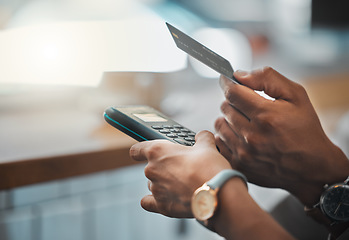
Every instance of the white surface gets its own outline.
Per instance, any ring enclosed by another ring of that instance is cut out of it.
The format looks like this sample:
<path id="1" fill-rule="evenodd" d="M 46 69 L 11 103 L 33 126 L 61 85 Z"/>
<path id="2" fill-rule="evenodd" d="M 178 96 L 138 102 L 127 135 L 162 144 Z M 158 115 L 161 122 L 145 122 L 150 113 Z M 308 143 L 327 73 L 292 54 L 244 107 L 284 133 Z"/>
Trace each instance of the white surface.
<path id="1" fill-rule="evenodd" d="M 88 0 L 84 1 L 80 0 L 59 1 L 49 0 L 34 0 L 28 1 L 19 8 L 6 25 L 6 30 L 0 31 L 0 83 L 51 84 L 80 85 L 97 86 L 102 77 L 103 72 L 108 71 L 167 72 L 176 71 L 186 67 L 186 55 L 177 50 L 163 20 L 145 5 L 155 1 L 122 0 Z"/>
<path id="2" fill-rule="evenodd" d="M 156 72 L 168 72 L 180 70 L 186 67 L 186 55 L 176 49 L 163 21 L 159 19 L 136 19 L 121 21 L 74 22 L 58 23 L 11 29 L 0 32 L 0 83 L 30 83 L 53 84 L 84 85 L 94 86 L 98 84 L 104 71 L 133 71 Z"/>

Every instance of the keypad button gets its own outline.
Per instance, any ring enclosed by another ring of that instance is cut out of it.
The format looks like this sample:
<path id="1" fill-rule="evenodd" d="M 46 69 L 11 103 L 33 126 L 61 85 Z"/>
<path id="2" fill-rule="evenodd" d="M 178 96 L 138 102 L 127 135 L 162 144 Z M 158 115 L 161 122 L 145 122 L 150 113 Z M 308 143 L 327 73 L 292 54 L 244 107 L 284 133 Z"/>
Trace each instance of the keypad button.
<path id="1" fill-rule="evenodd" d="M 176 142 L 183 145 L 188 146 L 193 146 L 195 143 L 195 133 L 187 129 L 180 125 L 176 124 L 174 125 L 156 125 L 150 126 L 154 129 L 157 130 L 161 133 L 172 139 Z"/>
<path id="2" fill-rule="evenodd" d="M 158 125 L 153 125 L 155 126 L 151 126 L 152 128 L 157 130 L 162 129 L 163 129 L 163 127 Z"/>
<path id="3" fill-rule="evenodd" d="M 171 132 L 174 133 L 179 133 L 182 132 L 178 129 L 171 129 Z"/>
<path id="4" fill-rule="evenodd" d="M 183 133 L 176 134 L 180 137 L 188 137 L 188 135 L 184 133 Z"/>
<path id="5" fill-rule="evenodd" d="M 170 130 L 166 129 L 162 129 L 158 132 L 162 133 L 166 133 L 164 134 L 170 133 Z"/>
<path id="6" fill-rule="evenodd" d="M 165 136 L 172 138 L 177 138 L 177 135 L 175 134 L 168 134 Z"/>
<path id="7" fill-rule="evenodd" d="M 192 146 L 192 144 L 191 143 L 184 140 L 180 138 L 177 138 L 173 140 L 180 144 L 188 146 Z"/>

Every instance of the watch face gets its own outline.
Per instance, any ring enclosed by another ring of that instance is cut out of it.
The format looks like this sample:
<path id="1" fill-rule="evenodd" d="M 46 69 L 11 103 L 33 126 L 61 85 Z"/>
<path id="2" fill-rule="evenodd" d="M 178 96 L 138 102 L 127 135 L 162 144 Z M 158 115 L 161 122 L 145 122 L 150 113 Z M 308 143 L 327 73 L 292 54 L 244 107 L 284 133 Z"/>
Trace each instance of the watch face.
<path id="1" fill-rule="evenodd" d="M 337 184 L 330 187 L 325 191 L 321 197 L 320 202 L 320 206 L 323 212 L 329 217 L 337 221 L 349 221 L 349 186 L 347 185 L 341 184 Z"/>
<path id="2" fill-rule="evenodd" d="M 217 200 L 216 195 L 214 191 L 210 189 L 202 189 L 196 193 L 192 200 L 192 208 L 193 214 L 195 218 L 201 221 L 207 220 L 208 219 L 213 216 L 215 210 L 217 205 Z"/>

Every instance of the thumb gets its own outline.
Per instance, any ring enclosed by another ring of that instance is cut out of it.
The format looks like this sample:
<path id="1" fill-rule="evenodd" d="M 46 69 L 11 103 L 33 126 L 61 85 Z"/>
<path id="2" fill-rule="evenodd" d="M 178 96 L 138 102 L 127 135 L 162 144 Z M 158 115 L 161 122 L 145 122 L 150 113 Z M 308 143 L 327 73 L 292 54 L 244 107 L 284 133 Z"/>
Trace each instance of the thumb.
<path id="1" fill-rule="evenodd" d="M 141 205 L 144 210 L 145 208 L 145 210 L 150 212 L 159 213 L 158 206 L 157 208 L 157 203 L 153 195 L 147 195 L 143 197 L 141 201 Z"/>
<path id="2" fill-rule="evenodd" d="M 205 147 L 205 148 L 209 147 L 216 148 L 215 139 L 214 134 L 210 132 L 205 130 L 204 131 L 200 131 L 200 132 L 196 134 L 195 139 L 196 141 L 195 146 Z"/>
<path id="3" fill-rule="evenodd" d="M 264 91 L 268 95 L 276 99 L 291 100 L 294 98 L 295 89 L 298 85 L 298 84 L 288 79 L 270 67 L 265 67 L 265 68 L 253 71 L 249 73 L 241 71 L 236 71 L 234 74 L 235 78 L 244 85 L 254 90 Z"/>

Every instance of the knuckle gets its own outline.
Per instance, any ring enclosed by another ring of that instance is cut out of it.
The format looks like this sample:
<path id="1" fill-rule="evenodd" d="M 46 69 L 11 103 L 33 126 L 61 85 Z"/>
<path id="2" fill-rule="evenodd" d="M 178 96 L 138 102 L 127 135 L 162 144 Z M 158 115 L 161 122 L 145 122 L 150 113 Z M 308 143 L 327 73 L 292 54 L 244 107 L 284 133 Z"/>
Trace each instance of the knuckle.
<path id="1" fill-rule="evenodd" d="M 223 123 L 223 118 L 220 118 L 216 119 L 216 120 L 214 124 L 215 129 L 218 133 L 222 127 Z"/>
<path id="2" fill-rule="evenodd" d="M 262 114 L 264 113 L 257 115 L 255 119 L 257 120 L 258 124 L 261 128 L 266 130 L 267 129 L 272 129 L 275 123 L 274 122 L 275 117 L 274 119 L 274 117 L 268 114 Z"/>
<path id="3" fill-rule="evenodd" d="M 282 125 L 282 117 L 275 114 L 260 113 L 256 118 L 257 123 L 262 131 L 274 131 L 280 129 L 280 128 Z"/>
<path id="4" fill-rule="evenodd" d="M 235 102 L 234 101 L 234 96 L 235 94 L 233 89 L 231 88 L 227 88 L 226 90 L 225 88 L 224 94 L 227 100 L 231 103 Z"/>
<path id="5" fill-rule="evenodd" d="M 225 141 L 228 143 L 234 143 L 235 141 L 234 142 L 235 134 L 235 133 L 231 134 L 228 134 L 224 135 Z"/>
<path id="6" fill-rule="evenodd" d="M 246 162 L 247 161 L 249 161 L 250 157 L 250 155 L 247 149 L 242 147 L 240 147 L 236 150 L 240 165 L 241 164 L 242 164 Z"/>
<path id="7" fill-rule="evenodd" d="M 225 113 L 227 108 L 229 104 L 227 101 L 225 101 L 221 104 L 220 108 L 221 112 Z"/>
<path id="8" fill-rule="evenodd" d="M 268 78 L 272 76 L 272 75 L 276 73 L 276 72 L 272 67 L 268 66 L 265 66 L 263 67 L 252 71 L 252 77 L 256 79 L 263 78 Z"/>
<path id="9" fill-rule="evenodd" d="M 265 148 L 265 146 L 263 138 L 260 134 L 256 133 L 251 133 L 247 135 L 246 134 L 245 138 L 248 143 L 248 147 L 249 151 L 251 154 L 255 154 L 262 153 Z"/>
<path id="10" fill-rule="evenodd" d="M 146 152 L 147 158 L 148 159 L 152 159 L 157 158 L 157 157 L 162 150 L 162 146 L 160 144 L 154 143 L 152 144 L 151 144 L 149 148 L 148 148 Z"/>
<path id="11" fill-rule="evenodd" d="M 129 155 L 131 158 L 135 158 L 139 155 L 139 151 L 136 147 L 132 146 L 129 150 Z"/>
<path id="12" fill-rule="evenodd" d="M 276 71 L 271 67 L 269 66 L 265 66 L 262 68 L 262 72 L 266 74 L 270 74 Z"/>
<path id="13" fill-rule="evenodd" d="M 307 93 L 305 88 L 300 84 L 296 83 L 294 83 L 294 88 L 296 93 L 299 98 L 302 98 L 307 97 Z"/>
<path id="14" fill-rule="evenodd" d="M 149 179 L 154 179 L 155 171 L 155 170 L 153 165 L 149 163 L 144 169 L 144 172 L 145 176 Z"/>
<path id="15" fill-rule="evenodd" d="M 252 133 L 248 133 L 250 134 L 246 134 L 244 137 L 247 144 L 251 147 L 256 148 L 254 147 L 258 145 L 258 141 L 256 139 L 256 134 Z"/>
<path id="16" fill-rule="evenodd" d="M 228 117 L 232 118 L 231 117 L 234 113 L 234 111 L 232 111 L 233 106 L 228 102 L 226 101 L 222 103 L 221 106 L 221 112 L 226 116 L 224 117 Z"/>
<path id="17" fill-rule="evenodd" d="M 153 184 L 152 189 L 152 193 L 157 200 L 162 200 L 164 196 L 163 197 L 162 191 L 163 193 L 161 186 L 160 188 L 157 184 Z"/>

